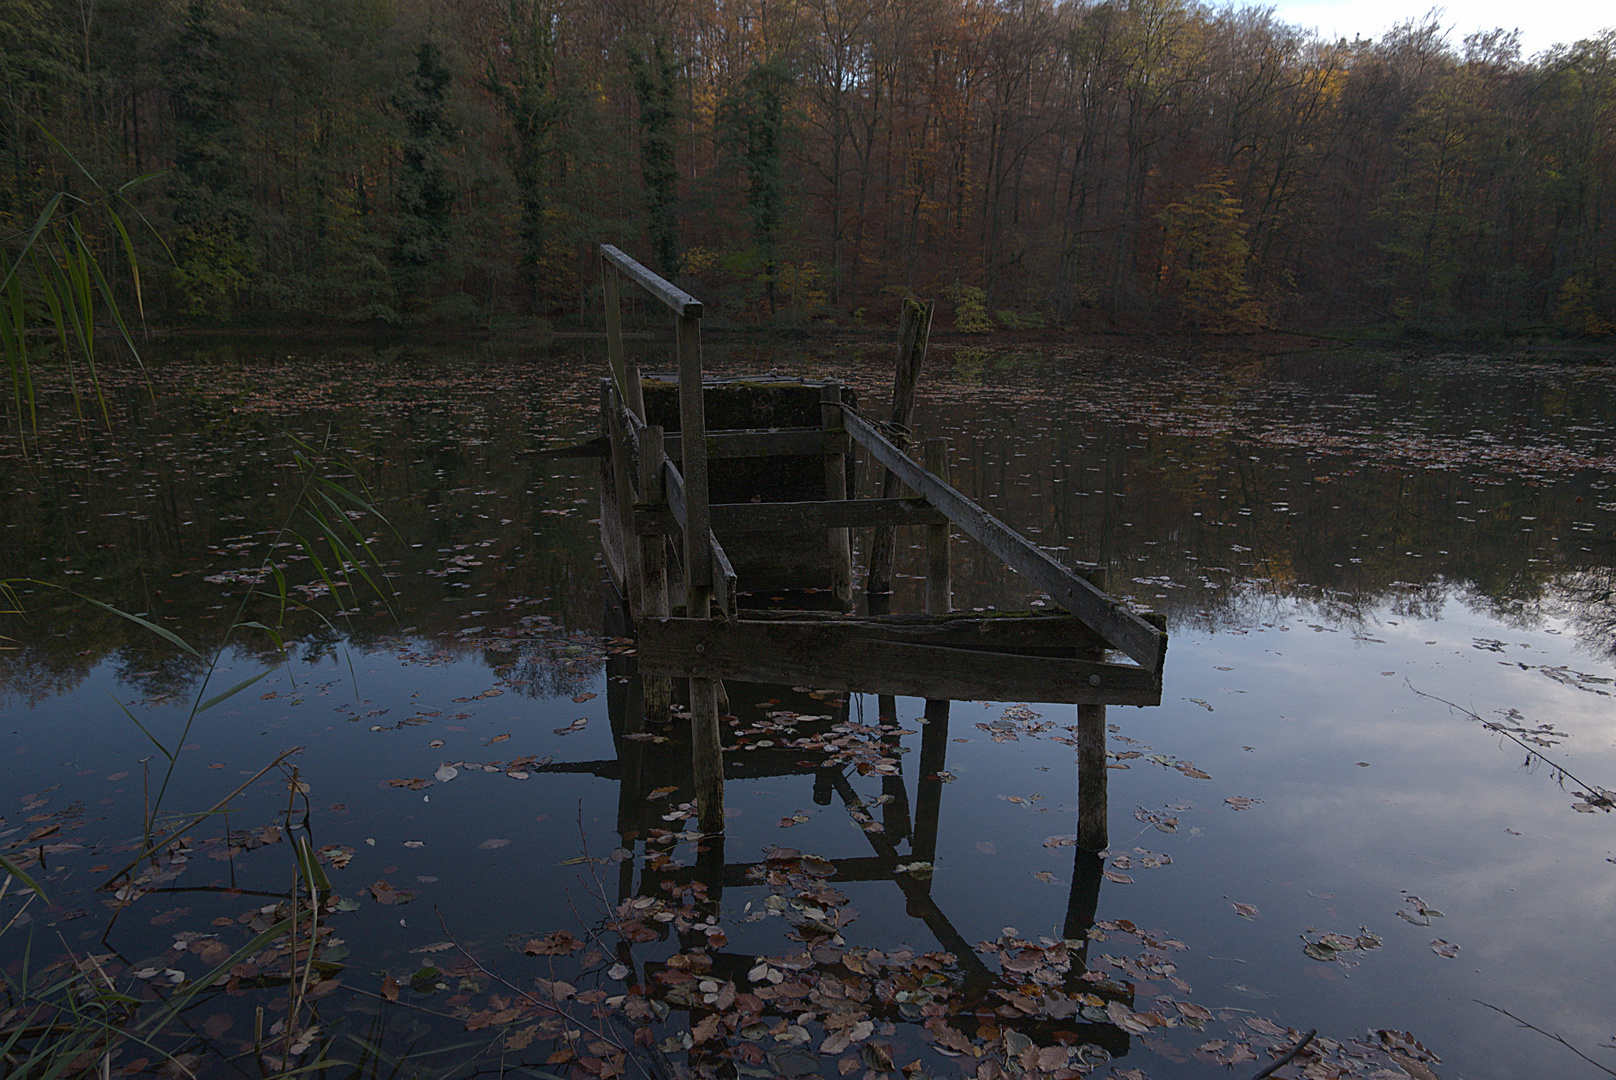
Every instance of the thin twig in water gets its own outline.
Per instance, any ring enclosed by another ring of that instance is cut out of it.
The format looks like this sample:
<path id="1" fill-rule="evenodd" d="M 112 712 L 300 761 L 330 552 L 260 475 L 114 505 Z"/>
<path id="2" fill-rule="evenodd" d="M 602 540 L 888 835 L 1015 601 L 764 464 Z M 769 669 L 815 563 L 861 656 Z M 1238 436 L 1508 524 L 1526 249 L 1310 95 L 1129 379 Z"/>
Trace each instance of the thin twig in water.
<path id="1" fill-rule="evenodd" d="M 184 824 L 168 833 L 159 841 L 151 843 L 132 860 L 107 879 L 100 888 L 108 889 L 137 865 L 146 856 L 148 851 L 159 851 L 171 841 L 218 811 L 260 778 L 291 755 L 299 752 L 304 748 L 300 746 L 284 751 L 237 788 L 204 811 L 192 817 Z"/>
<path id="2" fill-rule="evenodd" d="M 1278 1059 L 1255 1074 L 1251 1080 L 1263 1080 L 1293 1060 L 1312 1040 L 1316 1034 L 1316 1029 L 1311 1029 L 1302 1036 L 1300 1040 Z"/>
<path id="3" fill-rule="evenodd" d="M 1544 754 L 1540 750 L 1526 742 L 1500 724 L 1487 720 L 1471 710 L 1439 696 L 1418 690 L 1406 679 L 1405 684 L 1417 695 L 1443 704 L 1484 726 L 1489 730 L 1508 738 L 1526 751 L 1529 756 L 1545 763 L 1561 776 L 1586 789 L 1589 802 L 1594 806 L 1611 809 L 1614 804 L 1603 788 L 1590 784 L 1571 773 L 1562 765 Z"/>
<path id="4" fill-rule="evenodd" d="M 1548 1032 L 1502 1008 L 1478 999 L 1473 999 L 1476 1003 L 1510 1018 L 1522 1026 L 1550 1038 L 1570 1050 L 1582 1059 L 1608 1075 L 1616 1077 L 1616 1071 L 1592 1059 L 1572 1045 L 1562 1036 Z"/>

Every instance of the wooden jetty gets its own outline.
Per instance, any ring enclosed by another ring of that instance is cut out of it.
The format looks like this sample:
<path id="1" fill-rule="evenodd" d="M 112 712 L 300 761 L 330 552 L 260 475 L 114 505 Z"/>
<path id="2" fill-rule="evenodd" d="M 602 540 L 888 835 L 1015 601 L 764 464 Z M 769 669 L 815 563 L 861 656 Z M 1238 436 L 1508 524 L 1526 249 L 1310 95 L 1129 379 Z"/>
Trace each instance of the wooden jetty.
<path id="1" fill-rule="evenodd" d="M 647 715 L 657 721 L 670 716 L 673 679 L 688 680 L 694 779 L 700 826 L 709 833 L 723 830 L 723 763 L 718 705 L 724 679 L 799 684 L 821 689 L 927 698 L 1072 703 L 1079 708 L 1079 844 L 1093 852 L 1106 846 L 1105 706 L 1160 704 L 1166 631 L 1105 593 L 1097 568 L 1069 569 L 949 484 L 946 439 L 927 439 L 920 465 L 837 382 L 776 378 L 712 380 L 702 374 L 701 303 L 611 245 L 600 249 L 611 373 L 601 386 L 601 414 L 610 452 L 602 467 L 602 543 L 613 579 L 628 603 L 634 626 Z M 851 529 L 923 526 L 926 534 L 925 613 L 854 615 Z M 1047 594 L 1063 612 L 984 615 L 951 611 L 950 546 L 954 529 L 974 540 Z M 671 310 L 675 326 L 676 372 L 645 376 L 625 357 L 620 294 L 627 283 Z M 851 458 L 859 450 L 884 467 L 909 496 L 853 498 Z M 744 594 L 804 589 L 829 600 L 832 610 L 764 610 L 740 605 Z"/>

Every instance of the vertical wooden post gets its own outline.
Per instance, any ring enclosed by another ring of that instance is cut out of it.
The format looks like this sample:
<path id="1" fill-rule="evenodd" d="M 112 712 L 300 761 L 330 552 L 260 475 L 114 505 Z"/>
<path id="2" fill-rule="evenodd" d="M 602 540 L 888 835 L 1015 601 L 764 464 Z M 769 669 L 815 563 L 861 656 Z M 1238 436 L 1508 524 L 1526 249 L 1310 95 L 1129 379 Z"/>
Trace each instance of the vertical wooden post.
<path id="1" fill-rule="evenodd" d="M 620 276 L 616 268 L 602 256 L 600 262 L 609 364 L 614 384 L 622 391 L 626 391 L 626 378 L 624 368 L 625 353 L 622 326 Z"/>
<path id="2" fill-rule="evenodd" d="M 946 700 L 927 700 L 925 704 L 925 724 L 922 733 L 913 833 L 911 839 L 911 850 L 916 860 L 934 862 L 936 854 L 943 780 L 940 774 L 945 770 L 949 731 L 950 702 Z M 924 879 L 929 890 L 930 877 Z"/>
<path id="3" fill-rule="evenodd" d="M 1078 705 L 1078 813 L 1077 846 L 1092 852 L 1100 852 L 1108 846 L 1108 778 L 1106 740 L 1106 706 L 1102 704 Z M 1083 575 L 1098 588 L 1105 589 L 1104 570 L 1096 567 Z M 1097 650 L 1092 658 L 1103 659 L 1103 650 Z"/>
<path id="4" fill-rule="evenodd" d="M 1108 773 L 1106 759 L 1106 706 L 1102 704 L 1078 705 L 1078 814 L 1077 845 L 1087 850 L 1097 852 L 1108 847 Z"/>
<path id="5" fill-rule="evenodd" d="M 641 537 L 643 567 L 641 617 L 648 619 L 666 618 L 670 614 L 666 562 L 666 536 L 659 534 Z M 640 484 L 642 501 L 657 508 L 666 504 L 664 462 L 664 429 L 657 425 L 647 427 L 641 434 Z M 671 717 L 672 679 L 666 676 L 643 676 L 646 717 L 657 722 L 665 722 Z"/>
<path id="6" fill-rule="evenodd" d="M 686 614 L 689 618 L 709 619 L 713 586 L 713 558 L 711 550 L 707 455 L 699 316 L 680 314 L 677 321 L 682 467 L 686 505 L 685 554 Z M 716 681 L 698 674 L 689 679 L 692 732 L 693 769 L 699 825 L 703 832 L 722 832 L 724 825 L 724 773 Z"/>
<path id="7" fill-rule="evenodd" d="M 950 524 L 926 525 L 927 576 L 926 581 L 926 614 L 946 615 L 952 607 L 952 592 L 950 550 Z M 924 466 L 947 484 L 950 480 L 948 457 L 948 439 L 934 438 L 924 442 Z"/>
<path id="8" fill-rule="evenodd" d="M 907 430 L 911 425 L 916 402 L 917 385 L 929 338 L 929 332 L 935 305 L 931 300 L 923 304 L 913 300 L 905 300 L 900 320 L 898 353 L 895 374 L 891 422 L 898 431 Z M 890 593 L 896 528 L 888 526 L 874 528 L 867 569 L 866 594 Z M 880 498 L 887 499 L 898 497 L 902 484 L 890 470 L 884 470 Z"/>
<path id="9" fill-rule="evenodd" d="M 717 682 L 712 678 L 693 676 L 689 681 L 692 728 L 693 777 L 696 797 L 699 828 L 706 833 L 718 833 L 724 830 L 724 770 L 717 696 Z"/>
<path id="10" fill-rule="evenodd" d="M 680 315 L 677 320 L 678 371 L 681 437 L 681 467 L 686 505 L 685 544 L 686 616 L 690 618 L 708 618 L 713 584 L 713 562 L 710 544 L 710 524 L 707 456 L 699 317 Z"/>
<path id="11" fill-rule="evenodd" d="M 638 618 L 643 609 L 641 592 L 642 570 L 640 555 L 641 547 L 633 526 L 633 505 L 635 501 L 635 470 L 629 433 L 625 431 L 619 415 L 621 399 L 614 387 L 604 387 L 603 404 L 611 446 L 611 464 L 617 527 L 624 563 L 624 586 L 634 617 Z"/>
<path id="12" fill-rule="evenodd" d="M 852 564 L 850 530 L 846 528 L 828 529 L 832 578 L 831 589 L 837 604 L 844 610 L 852 610 Z M 846 455 L 838 451 L 827 451 L 824 456 L 825 480 L 825 499 L 830 500 L 843 500 L 847 499 Z M 842 389 L 839 383 L 828 382 L 821 387 L 822 425 L 827 433 L 845 430 L 841 406 Z"/>

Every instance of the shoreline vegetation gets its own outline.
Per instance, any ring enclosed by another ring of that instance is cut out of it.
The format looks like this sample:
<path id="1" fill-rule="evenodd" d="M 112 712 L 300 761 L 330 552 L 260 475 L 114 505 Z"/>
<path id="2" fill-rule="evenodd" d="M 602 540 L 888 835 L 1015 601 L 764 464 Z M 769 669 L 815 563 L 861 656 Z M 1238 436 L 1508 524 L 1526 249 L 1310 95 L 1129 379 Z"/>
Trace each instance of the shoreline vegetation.
<path id="1" fill-rule="evenodd" d="M 940 349 L 979 348 L 998 350 L 1048 346 L 1103 348 L 1142 344 L 1173 349 L 1228 348 L 1271 354 L 1327 349 L 1361 349 L 1394 352 L 1405 358 L 1431 353 L 1450 354 L 1455 348 L 1484 354 L 1579 360 L 1606 365 L 1616 362 L 1616 347 L 1606 338 L 1569 334 L 1548 326 L 1505 331 L 1496 327 L 1454 326 L 1436 330 L 1398 325 L 1346 327 L 1278 327 L 1242 332 L 1201 332 L 1142 328 L 1134 331 L 999 327 L 987 332 L 934 327 L 929 342 Z M 314 343 L 394 344 L 405 340 L 441 346 L 459 341 L 485 341 L 542 346 L 560 342 L 605 341 L 605 329 L 575 320 L 514 320 L 492 327 L 463 327 L 441 324 L 402 325 L 337 321 L 289 323 L 277 320 L 251 320 L 208 324 L 186 323 L 153 324 L 134 331 L 142 342 L 258 340 L 263 341 L 296 340 Z M 845 325 L 828 321 L 809 326 L 720 325 L 703 328 L 710 341 L 774 339 L 782 343 L 829 343 L 880 348 L 890 345 L 896 329 L 875 324 Z M 624 333 L 628 340 L 653 340 L 666 336 L 664 327 L 653 325 Z M 115 326 L 98 327 L 98 338 L 121 338 Z"/>

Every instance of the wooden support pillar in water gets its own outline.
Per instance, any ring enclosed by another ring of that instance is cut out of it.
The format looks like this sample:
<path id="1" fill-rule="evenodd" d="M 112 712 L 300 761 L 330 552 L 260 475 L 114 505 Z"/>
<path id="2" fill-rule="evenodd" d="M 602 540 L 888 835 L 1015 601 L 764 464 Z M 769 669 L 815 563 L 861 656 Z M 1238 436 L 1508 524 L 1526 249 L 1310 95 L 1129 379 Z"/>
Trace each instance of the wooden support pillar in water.
<path id="1" fill-rule="evenodd" d="M 1078 719 L 1078 812 L 1077 845 L 1091 852 L 1100 852 L 1108 846 L 1108 775 L 1106 749 L 1106 706 L 1102 704 L 1077 705 Z M 1103 590 L 1105 586 L 1103 569 L 1094 568 L 1083 575 L 1090 583 Z M 1103 658 L 1103 650 L 1094 655 L 1094 660 Z"/>
<path id="2" fill-rule="evenodd" d="M 670 613 L 667 571 L 667 540 L 663 535 L 639 536 L 642 565 L 642 584 L 641 619 L 666 618 Z M 666 504 L 665 477 L 662 463 L 664 458 L 664 429 L 658 425 L 647 427 L 642 433 L 640 472 L 642 502 L 657 508 Z M 657 722 L 666 722 L 671 715 L 672 681 L 669 676 L 644 676 L 643 680 L 646 717 Z"/>
<path id="3" fill-rule="evenodd" d="M 1107 793 L 1108 773 L 1106 761 L 1106 705 L 1078 705 L 1078 814 L 1077 845 L 1091 852 L 1103 851 L 1108 845 L 1108 800 Z"/>
<path id="4" fill-rule="evenodd" d="M 713 558 L 711 545 L 708 472 L 699 316 L 682 314 L 678 318 L 677 340 L 678 344 L 681 440 L 681 466 L 685 485 L 686 521 L 684 536 L 686 597 L 686 616 L 695 619 L 710 618 L 713 587 Z M 721 832 L 724 824 L 724 773 L 716 681 L 696 674 L 689 681 L 692 734 L 693 773 L 699 825 L 703 832 Z"/>
<path id="5" fill-rule="evenodd" d="M 693 676 L 689 681 L 692 730 L 693 777 L 696 797 L 699 829 L 705 833 L 720 833 L 724 827 L 724 771 L 716 679 Z"/>
<path id="6" fill-rule="evenodd" d="M 845 610 L 852 610 L 852 564 L 850 531 L 846 528 L 828 529 L 832 580 L 831 585 L 832 593 L 840 607 Z M 846 454 L 839 452 L 827 452 L 824 456 L 825 478 L 825 499 L 830 500 L 843 500 L 847 499 Z M 841 431 L 844 427 L 841 403 L 842 389 L 839 383 L 830 382 L 821 387 L 822 425 L 826 432 Z"/>
<path id="7" fill-rule="evenodd" d="M 926 526 L 927 573 L 926 578 L 926 613 L 933 615 L 948 614 L 951 610 L 952 594 L 950 551 L 950 525 L 946 523 Z M 927 470 L 946 483 L 950 482 L 948 455 L 948 439 L 934 438 L 924 442 L 924 464 Z"/>
<path id="8" fill-rule="evenodd" d="M 928 343 L 934 303 L 905 300 L 899 324 L 899 340 L 891 419 L 896 441 L 906 433 L 912 422 L 918 381 Z M 873 534 L 866 578 L 866 593 L 874 595 L 890 593 L 896 529 L 889 527 L 876 527 Z M 880 497 L 886 499 L 898 498 L 902 485 L 898 476 L 884 469 Z"/>

